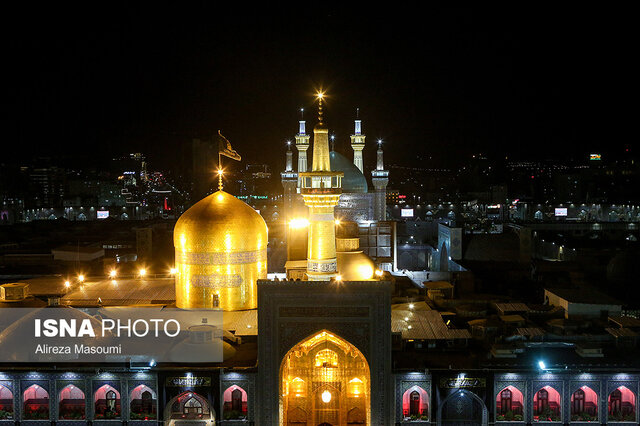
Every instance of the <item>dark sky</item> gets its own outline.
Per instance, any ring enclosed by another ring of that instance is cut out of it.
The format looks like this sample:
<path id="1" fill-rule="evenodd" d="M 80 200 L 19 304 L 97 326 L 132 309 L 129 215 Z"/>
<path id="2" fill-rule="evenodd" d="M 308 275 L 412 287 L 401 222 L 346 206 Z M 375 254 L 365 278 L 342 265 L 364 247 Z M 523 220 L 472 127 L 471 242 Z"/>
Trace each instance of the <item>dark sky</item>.
<path id="1" fill-rule="evenodd" d="M 580 156 L 591 150 L 616 151 L 636 137 L 630 132 L 637 89 L 635 27 L 630 10 L 586 6 L 586 2 L 573 4 L 512 2 L 509 6 L 483 5 L 466 8 L 422 7 L 372 11 L 334 10 L 317 2 L 309 13 L 296 8 L 262 11 L 247 7 L 234 11 L 220 10 L 216 2 L 194 2 L 190 7 L 150 3 L 143 7 L 129 2 L 85 2 L 91 6 L 73 6 L 58 2 L 45 8 L 29 4 L 3 14 L 4 91 L 8 98 L 3 147 L 5 158 L 27 159 L 35 155 L 81 155 L 108 158 L 124 152 L 145 151 L 157 168 L 170 166 L 177 147 L 195 137 L 206 137 L 221 129 L 247 162 L 268 162 L 277 165 L 283 162 L 284 141 L 295 134 L 299 107 L 313 108 L 312 92 L 320 86 L 329 94 L 326 122 L 337 137 L 337 148 L 346 151 L 356 107 L 360 108 L 368 143 L 385 139 L 389 161 L 418 163 L 420 157 L 434 156 L 437 161 L 477 152 L 528 158 Z M 372 162 L 371 148 L 365 159 Z"/>

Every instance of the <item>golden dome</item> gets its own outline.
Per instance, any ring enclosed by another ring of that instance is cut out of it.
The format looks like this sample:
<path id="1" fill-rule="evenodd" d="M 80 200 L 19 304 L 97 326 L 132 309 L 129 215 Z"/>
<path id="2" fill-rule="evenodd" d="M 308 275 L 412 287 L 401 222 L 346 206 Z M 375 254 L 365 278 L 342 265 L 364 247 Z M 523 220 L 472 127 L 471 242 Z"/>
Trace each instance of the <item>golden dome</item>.
<path id="1" fill-rule="evenodd" d="M 228 311 L 257 308 L 257 280 L 266 278 L 267 270 L 267 227 L 265 221 L 253 208 L 224 191 L 218 191 L 201 200 L 180 216 L 174 230 L 175 261 L 177 270 L 175 286 L 177 307 L 185 309 L 194 308 L 210 308 L 219 307 Z"/>
<path id="2" fill-rule="evenodd" d="M 340 274 L 342 281 L 357 281 L 370 280 L 374 278 L 375 269 L 375 264 L 372 259 L 361 251 L 349 251 L 345 252 L 336 252 L 338 274 Z"/>

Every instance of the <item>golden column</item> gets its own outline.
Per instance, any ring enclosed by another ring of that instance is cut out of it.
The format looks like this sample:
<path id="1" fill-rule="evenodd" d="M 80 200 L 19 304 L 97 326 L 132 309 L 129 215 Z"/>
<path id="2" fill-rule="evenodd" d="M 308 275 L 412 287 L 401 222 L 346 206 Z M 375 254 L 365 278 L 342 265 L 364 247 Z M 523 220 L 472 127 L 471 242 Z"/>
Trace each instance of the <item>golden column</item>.
<path id="1" fill-rule="evenodd" d="M 312 281 L 327 281 L 337 275 L 337 270 L 334 209 L 338 202 L 341 192 L 341 180 L 343 176 L 343 172 L 332 172 L 330 168 L 330 161 L 328 137 L 328 129 L 324 126 L 322 105 L 324 94 L 318 92 L 319 112 L 318 123 L 314 129 L 312 172 L 299 173 L 301 180 L 301 192 L 305 204 L 309 209 L 307 272 L 308 279 Z"/>

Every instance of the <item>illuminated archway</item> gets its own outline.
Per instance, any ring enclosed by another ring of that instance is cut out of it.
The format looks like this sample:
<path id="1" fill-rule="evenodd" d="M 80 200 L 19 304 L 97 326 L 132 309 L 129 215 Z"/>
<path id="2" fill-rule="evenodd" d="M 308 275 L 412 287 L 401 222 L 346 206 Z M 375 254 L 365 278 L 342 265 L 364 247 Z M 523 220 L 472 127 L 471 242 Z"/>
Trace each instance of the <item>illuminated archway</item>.
<path id="1" fill-rule="evenodd" d="M 130 418 L 133 420 L 153 420 L 157 418 L 156 409 L 156 403 L 157 399 L 156 394 L 153 390 L 144 384 L 137 385 L 139 386 L 134 387 L 130 394 Z"/>
<path id="2" fill-rule="evenodd" d="M 164 413 L 165 425 L 171 426 L 175 424 L 194 422 L 201 424 L 211 425 L 215 424 L 215 416 L 214 412 L 211 408 L 209 401 L 203 396 L 197 393 L 190 391 L 185 391 L 170 400 L 165 407 Z"/>
<path id="3" fill-rule="evenodd" d="M 36 384 L 33 384 L 26 389 L 23 393 L 24 411 L 23 419 L 28 420 L 49 420 L 49 395 L 46 389 Z"/>
<path id="4" fill-rule="evenodd" d="M 62 389 L 59 394 L 59 419 L 64 420 L 85 420 L 85 395 L 83 391 L 76 386 L 69 384 Z"/>
<path id="5" fill-rule="evenodd" d="M 501 390 L 496 397 L 496 421 L 513 421 L 516 415 L 523 416 L 523 393 L 515 387 L 510 385 Z"/>
<path id="6" fill-rule="evenodd" d="M 13 415 L 13 392 L 8 388 L 0 383 L 0 420 L 12 420 L 14 416 Z"/>
<path id="7" fill-rule="evenodd" d="M 631 390 L 624 386 L 620 386 L 609 395 L 608 402 L 608 417 L 609 421 L 615 421 L 636 422 L 636 410 L 635 395 Z"/>
<path id="8" fill-rule="evenodd" d="M 248 403 L 247 393 L 244 389 L 236 385 L 232 385 L 225 390 L 223 394 L 223 418 L 228 420 L 237 419 L 245 419 L 247 416 L 247 401 Z"/>
<path id="9" fill-rule="evenodd" d="M 561 398 L 559 393 L 551 386 L 545 386 L 538 391 L 534 396 L 534 421 L 561 421 Z"/>
<path id="10" fill-rule="evenodd" d="M 94 403 L 95 419 L 115 419 L 120 417 L 121 407 L 121 400 L 120 393 L 110 385 L 106 384 L 96 390 L 94 397 Z"/>
<path id="11" fill-rule="evenodd" d="M 428 411 L 429 403 L 429 398 L 427 393 L 422 387 L 415 385 L 404 392 L 402 400 L 403 400 L 403 418 L 412 417 L 414 416 L 422 420 L 428 420 L 429 409 Z"/>
<path id="12" fill-rule="evenodd" d="M 352 344 L 328 331 L 322 331 L 298 343 L 284 356 L 280 369 L 280 411 L 282 415 L 280 424 L 286 426 L 305 424 L 328 424 L 336 426 L 351 424 L 370 425 L 370 373 L 368 363 L 362 353 Z"/>
<path id="13" fill-rule="evenodd" d="M 572 421 L 592 421 L 597 420 L 598 398 L 597 393 L 587 386 L 582 386 L 573 393 L 571 397 L 571 415 Z"/>

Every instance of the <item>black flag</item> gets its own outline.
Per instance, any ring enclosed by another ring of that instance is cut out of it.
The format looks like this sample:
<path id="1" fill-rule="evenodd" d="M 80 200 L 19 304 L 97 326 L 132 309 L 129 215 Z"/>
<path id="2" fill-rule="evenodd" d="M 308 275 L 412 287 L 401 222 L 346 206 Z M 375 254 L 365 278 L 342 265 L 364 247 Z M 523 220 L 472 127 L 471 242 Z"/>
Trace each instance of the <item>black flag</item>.
<path id="1" fill-rule="evenodd" d="M 241 161 L 241 156 L 233 149 L 229 141 L 222 135 L 220 131 L 218 131 L 219 151 L 219 155 L 223 155 L 237 161 Z"/>

